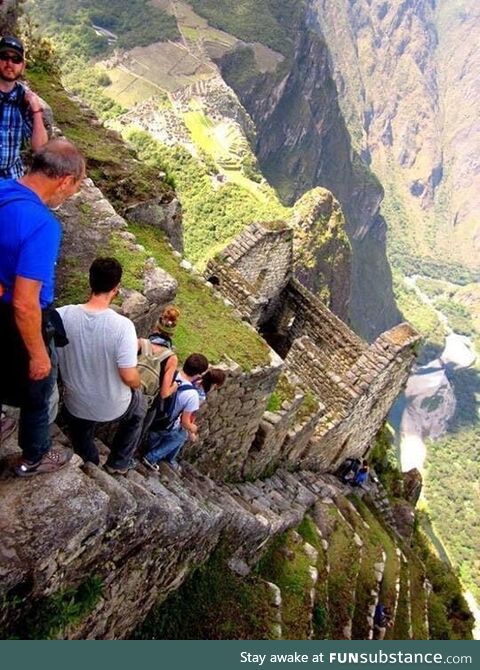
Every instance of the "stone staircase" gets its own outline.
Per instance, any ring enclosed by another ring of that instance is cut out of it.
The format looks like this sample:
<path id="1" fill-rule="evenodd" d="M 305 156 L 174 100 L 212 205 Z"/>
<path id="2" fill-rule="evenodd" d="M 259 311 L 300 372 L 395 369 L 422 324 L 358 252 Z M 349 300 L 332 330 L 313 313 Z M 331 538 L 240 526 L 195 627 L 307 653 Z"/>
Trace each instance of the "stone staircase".
<path id="1" fill-rule="evenodd" d="M 0 571 L 2 594 L 28 588 L 32 600 L 79 582 L 96 570 L 103 579 L 103 595 L 94 612 L 62 636 L 72 638 L 125 638 L 152 608 L 180 587 L 192 569 L 204 563 L 220 543 L 228 547 L 227 566 L 242 578 L 249 576 L 275 538 L 287 537 L 283 570 L 299 566 L 300 590 L 264 579 L 269 594 L 271 638 L 326 639 L 371 639 L 373 635 L 373 613 L 379 599 L 407 618 L 408 637 L 412 637 L 410 574 L 394 540 L 362 501 L 345 497 L 353 492 L 332 475 L 304 471 L 290 472 L 280 469 L 269 479 L 231 484 L 217 483 L 185 461 L 179 473 L 162 463 L 159 476 L 140 464 L 125 476 L 110 476 L 100 467 L 83 463 L 75 455 L 69 465 L 60 472 L 28 480 L 13 479 L 9 467 L 18 450 L 14 435 L 0 449 L 2 495 L 0 499 Z M 68 439 L 57 428 L 54 437 L 57 444 L 68 445 Z M 109 449 L 97 440 L 103 464 Z M 298 616 L 292 621 L 292 611 L 299 602 Z M 43 495 L 47 484 L 50 496 Z M 291 575 L 295 585 L 298 575 Z"/>

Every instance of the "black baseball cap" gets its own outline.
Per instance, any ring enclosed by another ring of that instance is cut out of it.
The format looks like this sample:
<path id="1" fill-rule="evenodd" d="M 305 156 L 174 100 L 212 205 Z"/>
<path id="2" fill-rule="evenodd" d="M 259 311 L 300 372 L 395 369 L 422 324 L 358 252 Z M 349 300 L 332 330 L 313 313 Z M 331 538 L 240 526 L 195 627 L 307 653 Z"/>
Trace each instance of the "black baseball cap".
<path id="1" fill-rule="evenodd" d="M 5 36 L 0 38 L 0 51 L 4 51 L 9 50 L 13 51 L 19 54 L 23 59 L 24 55 L 24 47 L 21 41 L 17 38 L 13 36 Z"/>

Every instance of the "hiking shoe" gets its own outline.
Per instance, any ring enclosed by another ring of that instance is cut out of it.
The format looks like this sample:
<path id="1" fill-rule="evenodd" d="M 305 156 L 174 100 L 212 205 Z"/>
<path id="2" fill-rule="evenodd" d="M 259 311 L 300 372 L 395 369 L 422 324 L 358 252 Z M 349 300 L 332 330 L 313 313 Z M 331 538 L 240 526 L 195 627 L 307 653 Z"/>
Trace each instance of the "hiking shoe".
<path id="1" fill-rule="evenodd" d="M 138 463 L 135 459 L 131 459 L 127 465 L 123 466 L 117 466 L 106 463 L 104 467 L 107 472 L 112 475 L 117 474 L 125 475 L 131 470 L 137 467 Z"/>
<path id="2" fill-rule="evenodd" d="M 175 471 L 175 472 L 180 473 L 182 469 L 180 465 L 177 461 L 165 461 L 168 466 Z"/>
<path id="3" fill-rule="evenodd" d="M 39 474 L 44 474 L 54 472 L 64 467 L 71 459 L 73 455 L 73 451 L 66 449 L 62 449 L 52 448 L 38 461 L 34 463 L 22 458 L 18 464 L 14 469 L 16 475 L 20 477 L 30 477 Z"/>
<path id="4" fill-rule="evenodd" d="M 154 463 L 152 463 L 145 457 L 142 458 L 142 463 L 148 468 L 154 471 L 155 472 L 159 472 L 159 468 L 158 464 Z"/>
<path id="5" fill-rule="evenodd" d="M 8 416 L 6 416 L 1 419 L 0 424 L 0 443 L 7 440 L 13 433 L 16 430 L 17 424 L 16 420 Z"/>

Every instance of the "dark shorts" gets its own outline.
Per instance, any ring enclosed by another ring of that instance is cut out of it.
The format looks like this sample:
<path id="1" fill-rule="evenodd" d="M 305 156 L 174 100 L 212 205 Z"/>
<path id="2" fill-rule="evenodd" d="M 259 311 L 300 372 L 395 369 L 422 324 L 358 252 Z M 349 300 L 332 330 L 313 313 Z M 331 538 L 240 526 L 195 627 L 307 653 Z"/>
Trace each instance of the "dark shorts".
<path id="1" fill-rule="evenodd" d="M 14 312 L 11 304 L 0 302 L 0 403 L 17 407 L 21 407 L 25 401 L 29 384 L 29 358 L 28 353 L 15 322 Z M 49 328 L 50 310 L 42 310 L 42 316 L 44 336 L 44 340 L 47 346 L 53 334 Z"/>
<path id="2" fill-rule="evenodd" d="M 0 303 L 0 403 L 15 406 L 21 406 L 26 393 L 28 382 L 29 360 L 28 354 L 15 322 L 13 308 L 9 304 Z"/>

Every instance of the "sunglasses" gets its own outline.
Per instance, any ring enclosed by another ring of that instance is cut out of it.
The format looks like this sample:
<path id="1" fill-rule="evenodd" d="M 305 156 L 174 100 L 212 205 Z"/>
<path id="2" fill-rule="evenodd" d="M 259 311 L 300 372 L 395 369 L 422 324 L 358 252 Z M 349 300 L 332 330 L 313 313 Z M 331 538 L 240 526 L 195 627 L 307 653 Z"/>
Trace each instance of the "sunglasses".
<path id="1" fill-rule="evenodd" d="M 19 55 L 13 54 L 13 55 L 6 53 L 0 53 L 0 61 L 7 62 L 9 61 L 15 64 L 19 64 L 23 63 L 23 58 Z"/>

